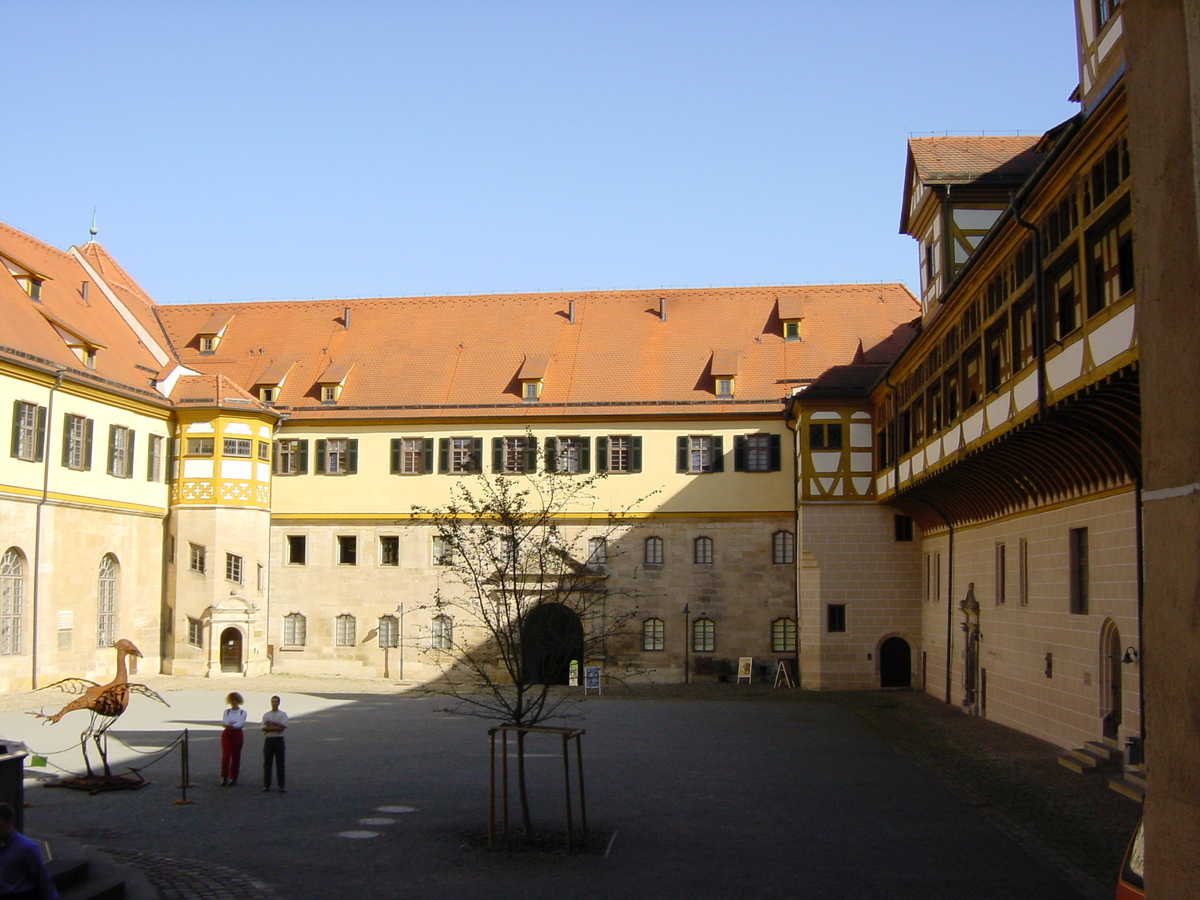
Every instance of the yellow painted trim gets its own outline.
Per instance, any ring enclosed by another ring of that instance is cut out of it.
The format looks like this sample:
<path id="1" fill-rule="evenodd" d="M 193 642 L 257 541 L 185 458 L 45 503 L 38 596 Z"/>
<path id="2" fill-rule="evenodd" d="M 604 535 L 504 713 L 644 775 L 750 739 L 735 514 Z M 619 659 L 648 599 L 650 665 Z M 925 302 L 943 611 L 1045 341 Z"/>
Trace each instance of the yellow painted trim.
<path id="1" fill-rule="evenodd" d="M 161 397 L 161 404 L 150 399 L 140 400 L 122 393 L 122 387 L 97 385 L 73 379 L 87 377 L 68 369 L 64 371 L 64 382 L 58 389 L 59 393 L 97 402 L 107 406 L 142 415 L 158 418 L 169 422 L 173 412 L 166 397 Z M 0 374 L 49 389 L 56 381 L 54 373 L 15 364 L 12 360 L 4 359 L 0 361 Z M 139 390 L 131 386 L 122 386 L 126 390 Z"/>
<path id="2" fill-rule="evenodd" d="M 409 513 L 391 514 L 314 513 L 310 514 L 291 513 L 287 514 L 275 513 L 271 516 L 271 524 L 294 524 L 305 521 L 319 522 L 386 521 L 396 524 L 418 523 L 432 521 L 434 516 Z M 616 518 L 616 524 L 633 521 L 681 519 L 705 519 L 756 520 L 766 516 L 793 517 L 794 513 L 789 509 L 749 512 L 709 511 L 688 513 L 682 512 L 613 513 Z M 609 511 L 589 513 L 560 513 L 548 517 L 558 521 L 608 521 Z"/>
<path id="3" fill-rule="evenodd" d="M 47 502 L 52 505 L 61 505 L 95 509 L 114 510 L 158 516 L 165 516 L 169 510 L 167 506 L 158 507 L 139 504 L 51 492 L 47 497 Z M 7 494 L 20 498 L 39 499 L 42 495 L 40 489 L 28 489 L 6 485 L 0 485 L 0 495 Z"/>

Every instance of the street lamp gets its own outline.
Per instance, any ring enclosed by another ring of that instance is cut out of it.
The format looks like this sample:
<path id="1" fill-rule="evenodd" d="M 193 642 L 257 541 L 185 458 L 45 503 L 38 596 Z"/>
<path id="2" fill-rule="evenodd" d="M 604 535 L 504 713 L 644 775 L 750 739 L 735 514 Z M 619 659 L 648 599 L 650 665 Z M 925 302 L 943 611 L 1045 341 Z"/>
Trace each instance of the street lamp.
<path id="1" fill-rule="evenodd" d="M 685 619 L 685 624 L 684 635 L 685 639 L 684 654 L 684 666 L 685 684 L 690 683 L 689 658 L 690 634 L 690 608 L 686 603 L 683 612 Z"/>

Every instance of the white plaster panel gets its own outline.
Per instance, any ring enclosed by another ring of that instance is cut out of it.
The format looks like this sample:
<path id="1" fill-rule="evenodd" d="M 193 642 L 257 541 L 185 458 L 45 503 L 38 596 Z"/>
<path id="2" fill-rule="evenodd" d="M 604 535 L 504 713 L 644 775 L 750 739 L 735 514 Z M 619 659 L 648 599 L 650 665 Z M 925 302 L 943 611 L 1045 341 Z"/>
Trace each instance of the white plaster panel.
<path id="1" fill-rule="evenodd" d="M 851 419 L 856 420 L 870 420 L 871 416 L 868 412 L 856 412 L 851 415 Z"/>
<path id="2" fill-rule="evenodd" d="M 1065 347 L 1061 353 L 1047 362 L 1046 369 L 1049 386 L 1053 389 L 1058 389 L 1080 376 L 1083 358 L 1084 345 L 1082 340 L 1077 340 L 1072 344 Z"/>
<path id="3" fill-rule="evenodd" d="M 928 445 L 925 449 L 926 461 L 926 465 L 932 465 L 940 460 L 942 453 L 942 449 L 941 440 L 935 440 Z"/>
<path id="4" fill-rule="evenodd" d="M 993 429 L 1003 424 L 1009 417 L 1011 402 L 1009 392 L 1003 392 L 999 397 L 986 405 L 987 424 L 988 430 Z"/>
<path id="5" fill-rule="evenodd" d="M 828 493 L 840 493 L 834 490 L 835 485 L 841 480 L 840 479 L 823 477 L 818 479 L 824 491 Z"/>
<path id="6" fill-rule="evenodd" d="M 871 424 L 861 424 L 853 423 L 849 425 L 850 446 L 855 447 L 871 447 L 873 437 Z"/>
<path id="7" fill-rule="evenodd" d="M 855 493 L 859 495 L 866 495 L 870 492 L 871 479 L 868 477 L 855 477 L 852 479 Z"/>
<path id="8" fill-rule="evenodd" d="M 851 464 L 851 470 L 855 472 L 871 472 L 873 463 L 873 456 L 870 452 L 864 453 L 854 452 L 850 454 Z"/>
<path id="9" fill-rule="evenodd" d="M 809 416 L 811 421 L 826 420 L 840 420 L 842 417 L 840 413 L 834 412 L 815 412 Z"/>
<path id="10" fill-rule="evenodd" d="M 1131 348 L 1133 340 L 1135 320 L 1135 308 L 1131 306 L 1096 329 L 1089 337 L 1090 347 L 1093 360 L 1098 366 Z"/>
<path id="11" fill-rule="evenodd" d="M 962 438 L 964 442 L 969 443 L 979 438 L 983 434 L 984 420 L 984 412 L 981 410 L 973 414 L 963 422 L 962 429 Z"/>
<path id="12" fill-rule="evenodd" d="M 270 426 L 260 426 L 258 433 L 259 437 L 265 439 L 270 439 L 272 432 Z"/>
<path id="13" fill-rule="evenodd" d="M 183 462 L 183 477 L 189 479 L 212 479 L 214 472 L 214 462 L 210 459 L 185 459 Z"/>
<path id="14" fill-rule="evenodd" d="M 953 210 L 953 215 L 956 223 L 960 228 L 968 230 L 985 230 L 990 229 L 1002 211 L 994 209 L 980 209 L 958 208 Z"/>
<path id="15" fill-rule="evenodd" d="M 224 434 L 245 435 L 252 435 L 252 431 L 249 425 L 245 423 L 227 423 L 224 429 Z"/>
<path id="16" fill-rule="evenodd" d="M 911 473 L 911 465 L 909 460 L 904 460 L 899 465 L 899 477 L 902 482 L 909 480 Z"/>
<path id="17" fill-rule="evenodd" d="M 247 460 L 222 460 L 221 475 L 222 479 L 246 480 L 250 480 L 252 476 L 251 461 Z"/>
<path id="18" fill-rule="evenodd" d="M 270 479 L 270 465 L 267 463 L 260 462 L 256 464 L 257 472 L 257 480 L 261 482 L 268 482 Z"/>
<path id="19" fill-rule="evenodd" d="M 187 429 L 187 433 L 214 433 L 214 426 L 209 422 L 193 422 L 188 425 Z"/>
<path id="20" fill-rule="evenodd" d="M 1017 411 L 1023 410 L 1037 400 L 1037 373 L 1035 369 L 1018 382 L 1013 389 L 1014 404 Z"/>
<path id="21" fill-rule="evenodd" d="M 821 492 L 820 484 L 816 478 L 810 478 L 809 493 L 815 495 L 819 495 Z"/>
<path id="22" fill-rule="evenodd" d="M 876 477 L 876 492 L 882 494 L 888 490 L 889 484 L 888 473 L 884 473 Z"/>
<path id="23" fill-rule="evenodd" d="M 1121 36 L 1123 23 L 1122 18 L 1118 16 L 1111 20 L 1109 26 L 1108 30 L 1098 47 L 1098 57 L 1102 60 L 1106 57 L 1111 50 L 1117 39 Z"/>
<path id="24" fill-rule="evenodd" d="M 841 452 L 813 452 L 810 455 L 814 471 L 819 472 L 837 472 L 841 459 Z"/>

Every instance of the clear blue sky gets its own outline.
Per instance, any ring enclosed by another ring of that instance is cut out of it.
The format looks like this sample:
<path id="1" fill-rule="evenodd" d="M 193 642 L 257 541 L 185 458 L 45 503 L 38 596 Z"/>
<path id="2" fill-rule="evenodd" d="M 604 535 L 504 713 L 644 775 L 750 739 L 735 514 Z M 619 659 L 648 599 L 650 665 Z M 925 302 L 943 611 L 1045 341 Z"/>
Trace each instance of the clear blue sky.
<path id="1" fill-rule="evenodd" d="M 897 234 L 906 140 L 911 133 L 1039 133 L 1078 111 L 1067 98 L 1078 81 L 1071 0 L 1011 0 L 1002 4 L 954 0 L 810 0 L 474 2 L 72 2 L 13 0 L 4 4 L 5 46 L 0 56 L 0 90 L 8 120 L 0 151 L 0 220 L 60 248 L 84 243 L 95 206 L 101 241 L 159 303 L 175 302 L 765 284 L 916 280 L 916 245 Z"/>

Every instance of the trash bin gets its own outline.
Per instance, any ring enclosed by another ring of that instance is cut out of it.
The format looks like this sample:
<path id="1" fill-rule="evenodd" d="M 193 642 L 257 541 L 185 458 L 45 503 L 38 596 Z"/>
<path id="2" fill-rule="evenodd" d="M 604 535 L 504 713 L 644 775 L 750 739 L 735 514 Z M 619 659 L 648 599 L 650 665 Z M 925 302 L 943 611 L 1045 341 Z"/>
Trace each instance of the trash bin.
<path id="1" fill-rule="evenodd" d="M 1141 765 L 1142 759 L 1142 743 L 1139 737 L 1130 736 L 1126 738 L 1125 745 L 1125 764 L 1129 766 Z"/>

